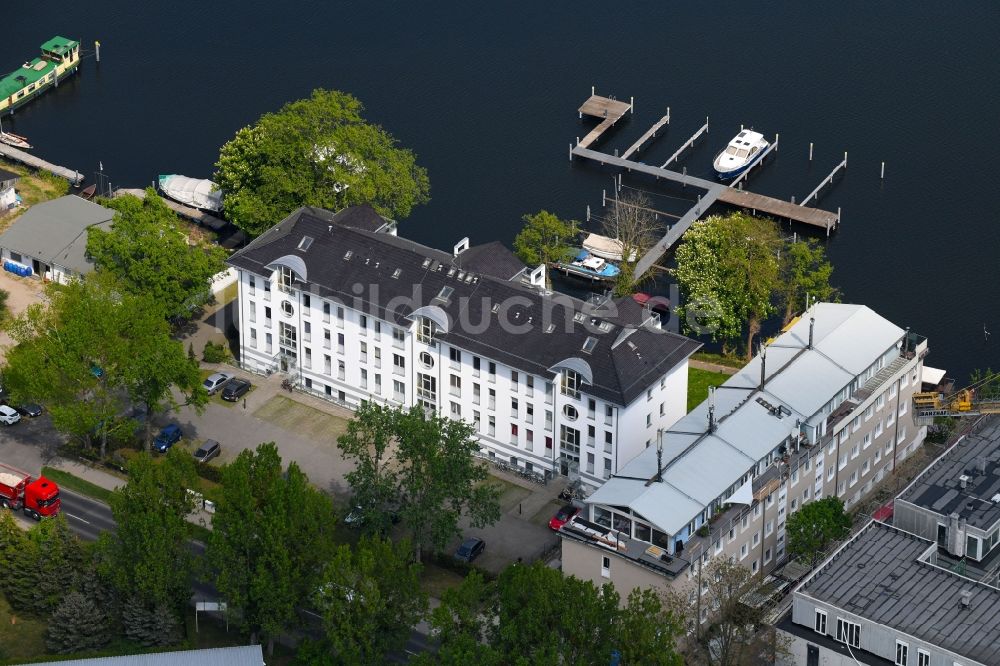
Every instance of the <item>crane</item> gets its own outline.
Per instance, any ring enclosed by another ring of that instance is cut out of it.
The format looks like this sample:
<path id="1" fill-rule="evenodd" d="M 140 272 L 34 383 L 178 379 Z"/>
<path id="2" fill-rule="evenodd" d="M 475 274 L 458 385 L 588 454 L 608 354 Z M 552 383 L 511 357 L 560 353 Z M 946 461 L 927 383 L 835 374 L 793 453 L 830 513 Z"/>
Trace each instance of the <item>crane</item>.
<path id="1" fill-rule="evenodd" d="M 981 395 L 979 393 L 1000 382 L 1000 373 L 992 373 L 967 387 L 947 394 L 940 392 L 921 392 L 913 394 L 915 413 L 918 423 L 924 424 L 932 422 L 934 417 L 958 417 L 1000 413 L 1000 397 Z"/>

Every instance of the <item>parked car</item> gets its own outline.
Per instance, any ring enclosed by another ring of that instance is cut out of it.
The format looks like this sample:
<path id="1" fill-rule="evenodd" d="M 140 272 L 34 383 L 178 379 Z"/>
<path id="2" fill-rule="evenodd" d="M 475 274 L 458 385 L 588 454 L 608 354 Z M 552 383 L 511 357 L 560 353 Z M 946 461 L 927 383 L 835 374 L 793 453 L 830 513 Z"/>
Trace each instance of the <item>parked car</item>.
<path id="1" fill-rule="evenodd" d="M 353 527 L 360 527 L 365 521 L 365 513 L 361 505 L 353 505 L 350 511 L 343 519 L 344 524 Z M 401 518 L 398 508 L 390 508 L 388 511 L 391 524 L 396 524 L 400 522 Z"/>
<path id="2" fill-rule="evenodd" d="M 232 379 L 232 375 L 222 372 L 218 372 L 210 375 L 204 380 L 203 385 L 209 395 L 213 395 L 228 382 Z"/>
<path id="3" fill-rule="evenodd" d="M 454 555 L 455 559 L 463 562 L 470 563 L 474 561 L 484 550 L 486 545 L 485 541 L 477 537 L 470 537 L 462 542 Z"/>
<path id="4" fill-rule="evenodd" d="M 551 518 L 548 524 L 551 529 L 558 531 L 561 527 L 567 523 L 580 513 L 581 509 L 573 504 L 566 504 Z"/>
<path id="5" fill-rule="evenodd" d="M 13 408 L 7 405 L 0 405 L 0 423 L 8 425 L 12 425 L 20 421 L 21 417 L 19 413 Z"/>
<path id="6" fill-rule="evenodd" d="M 179 441 L 183 435 L 179 425 L 171 423 L 162 428 L 155 438 L 153 444 L 153 448 L 160 453 L 165 453 L 171 446 Z"/>
<path id="7" fill-rule="evenodd" d="M 15 407 L 16 411 L 23 416 L 36 417 L 41 415 L 43 411 L 41 405 L 34 403 L 25 403 Z"/>
<path id="8" fill-rule="evenodd" d="M 207 463 L 213 458 L 218 457 L 221 453 L 221 445 L 217 440 L 208 439 L 196 450 L 193 457 L 198 462 L 203 463 Z"/>
<path id="9" fill-rule="evenodd" d="M 249 391 L 252 385 L 249 381 L 239 378 L 234 378 L 227 383 L 222 393 L 222 399 L 232 402 L 236 402 Z"/>

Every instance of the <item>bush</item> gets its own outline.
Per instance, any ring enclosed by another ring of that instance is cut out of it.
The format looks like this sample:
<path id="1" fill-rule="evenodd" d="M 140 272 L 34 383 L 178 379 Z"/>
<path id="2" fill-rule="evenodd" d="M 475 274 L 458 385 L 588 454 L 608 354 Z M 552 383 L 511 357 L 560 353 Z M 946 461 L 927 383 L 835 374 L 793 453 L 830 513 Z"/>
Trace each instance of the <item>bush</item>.
<path id="1" fill-rule="evenodd" d="M 197 474 L 204 479 L 216 483 L 222 483 L 222 467 L 213 466 L 208 464 L 198 464 L 196 467 Z"/>
<path id="2" fill-rule="evenodd" d="M 228 347 L 224 344 L 218 344 L 210 341 L 205 344 L 203 352 L 203 361 L 209 363 L 222 363 L 228 360 L 229 356 L 229 352 Z"/>

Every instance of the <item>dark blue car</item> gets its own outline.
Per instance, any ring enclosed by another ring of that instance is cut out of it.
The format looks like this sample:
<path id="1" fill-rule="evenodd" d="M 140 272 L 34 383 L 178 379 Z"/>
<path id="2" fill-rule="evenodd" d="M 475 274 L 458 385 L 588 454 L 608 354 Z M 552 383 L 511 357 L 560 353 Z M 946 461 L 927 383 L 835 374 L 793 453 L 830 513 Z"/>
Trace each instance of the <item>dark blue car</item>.
<path id="1" fill-rule="evenodd" d="M 153 449 L 161 453 L 165 453 L 171 446 L 179 441 L 182 437 L 182 431 L 178 425 L 172 423 L 164 427 L 156 436 L 153 443 Z"/>

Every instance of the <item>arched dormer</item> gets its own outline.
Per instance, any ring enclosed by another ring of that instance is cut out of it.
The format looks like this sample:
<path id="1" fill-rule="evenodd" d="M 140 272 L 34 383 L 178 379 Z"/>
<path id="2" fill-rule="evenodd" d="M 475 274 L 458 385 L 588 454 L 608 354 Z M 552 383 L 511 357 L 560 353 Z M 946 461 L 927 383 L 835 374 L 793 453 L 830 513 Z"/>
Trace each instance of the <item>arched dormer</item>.
<path id="1" fill-rule="evenodd" d="M 593 385 L 593 371 L 588 362 L 578 357 L 569 357 L 551 366 L 548 371 L 560 374 L 560 387 L 562 393 L 575 398 L 579 398 L 580 387 L 584 383 Z"/>
<path id="2" fill-rule="evenodd" d="M 434 305 L 427 305 L 416 309 L 407 317 L 418 324 L 417 333 L 417 340 L 422 343 L 434 345 L 436 334 L 441 333 L 447 333 L 450 329 L 450 322 L 447 314 L 441 307 Z"/>
<path id="3" fill-rule="evenodd" d="M 285 276 L 290 276 L 282 270 L 282 268 L 286 269 L 300 282 L 305 283 L 307 280 L 307 269 L 304 261 L 301 257 L 294 255 L 285 255 L 272 261 L 266 266 L 269 270 L 278 271 Z M 292 284 L 285 284 L 283 280 L 279 278 L 279 285 L 290 287 Z"/>

